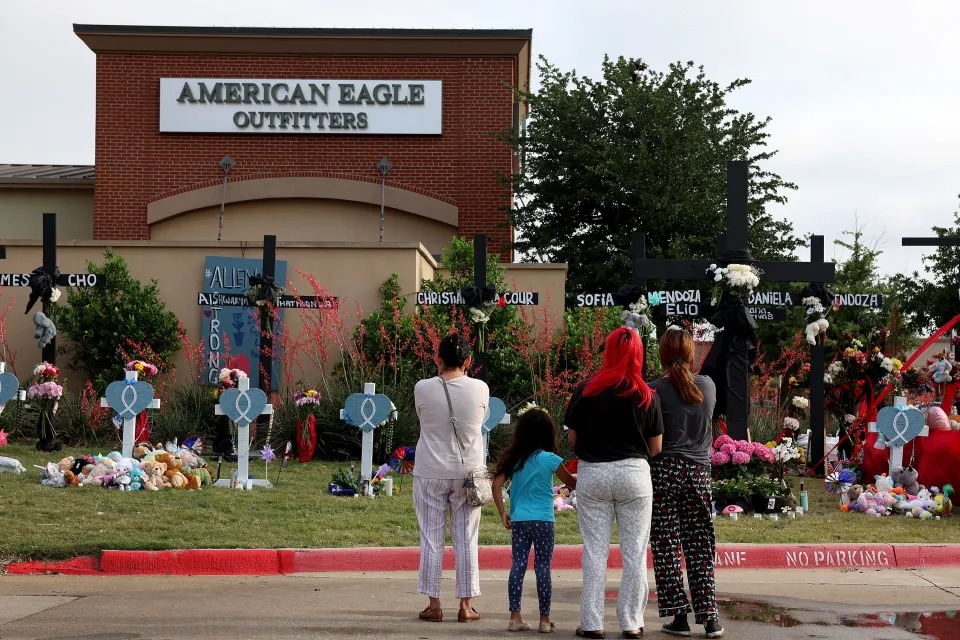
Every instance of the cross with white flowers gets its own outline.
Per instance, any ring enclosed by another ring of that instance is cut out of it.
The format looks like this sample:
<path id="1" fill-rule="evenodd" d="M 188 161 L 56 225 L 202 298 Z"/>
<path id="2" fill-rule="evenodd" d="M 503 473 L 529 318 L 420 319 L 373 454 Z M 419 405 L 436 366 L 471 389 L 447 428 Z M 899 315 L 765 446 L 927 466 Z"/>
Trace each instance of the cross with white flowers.
<path id="1" fill-rule="evenodd" d="M 124 380 L 111 383 L 107 389 L 106 397 L 101 399 L 101 407 L 111 407 L 123 420 L 122 446 L 121 451 L 123 457 L 131 458 L 133 454 L 136 420 L 138 414 L 145 409 L 160 409 L 160 400 L 153 397 L 153 387 L 144 381 L 138 382 L 138 373 L 134 371 L 126 371 Z"/>
<path id="2" fill-rule="evenodd" d="M 249 479 L 249 463 L 250 445 L 249 426 L 261 415 L 273 414 L 273 406 L 266 401 L 266 394 L 260 389 L 250 389 L 250 381 L 247 376 L 239 379 L 237 388 L 223 391 L 215 408 L 216 415 L 225 415 L 237 426 L 237 478 L 238 486 L 248 490 L 256 486 L 268 488 L 273 486 L 269 480 Z M 233 486 L 230 480 L 222 479 L 216 482 L 214 486 Z M 255 405 L 262 402 L 261 407 Z"/>

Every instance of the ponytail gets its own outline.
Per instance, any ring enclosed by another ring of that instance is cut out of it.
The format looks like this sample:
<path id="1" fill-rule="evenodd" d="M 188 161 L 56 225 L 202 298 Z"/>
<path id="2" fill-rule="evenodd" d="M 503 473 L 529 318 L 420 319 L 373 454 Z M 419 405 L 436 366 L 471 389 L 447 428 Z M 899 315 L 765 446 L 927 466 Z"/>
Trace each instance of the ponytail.
<path id="1" fill-rule="evenodd" d="M 677 391 L 684 403 L 697 405 L 703 403 L 703 394 L 696 384 L 694 375 L 690 368 L 693 362 L 694 352 L 694 346 L 692 336 L 683 330 L 667 330 L 661 337 L 659 348 L 661 362 L 665 365 L 671 383 Z"/>

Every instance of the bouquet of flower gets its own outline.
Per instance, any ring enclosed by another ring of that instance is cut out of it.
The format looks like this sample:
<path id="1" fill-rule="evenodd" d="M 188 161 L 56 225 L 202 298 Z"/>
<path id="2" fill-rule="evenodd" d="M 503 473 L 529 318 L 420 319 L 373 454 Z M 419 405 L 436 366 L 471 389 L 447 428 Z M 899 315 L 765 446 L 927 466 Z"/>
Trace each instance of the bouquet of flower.
<path id="1" fill-rule="evenodd" d="M 739 502 L 748 505 L 756 500 L 770 497 L 788 495 L 789 491 L 775 477 L 777 460 L 773 449 L 762 443 L 734 440 L 724 434 L 715 440 L 711 457 L 713 479 L 712 484 L 713 493 L 718 502 Z"/>
<path id="2" fill-rule="evenodd" d="M 125 371 L 136 371 L 138 380 L 143 379 L 148 380 L 156 376 L 159 372 L 158 368 L 154 365 L 144 361 L 138 360 L 128 362 L 125 366 Z"/>
<path id="3" fill-rule="evenodd" d="M 721 476 L 738 475 L 743 471 L 770 472 L 770 466 L 775 460 L 774 455 L 768 447 L 761 443 L 734 440 L 725 434 L 715 440 L 711 457 L 711 462 L 715 477 Z"/>
<path id="4" fill-rule="evenodd" d="M 240 369 L 222 368 L 218 376 L 219 382 L 219 386 L 214 391 L 214 397 L 218 399 L 224 390 L 238 387 L 240 379 L 247 378 L 247 374 Z"/>
<path id="5" fill-rule="evenodd" d="M 716 264 L 711 264 L 707 270 L 708 277 L 715 283 L 712 293 L 712 305 L 718 305 L 723 293 L 728 292 L 744 303 L 748 302 L 750 295 L 759 284 L 760 271 L 751 265 L 739 264 L 730 264 L 725 267 L 720 267 Z"/>
<path id="6" fill-rule="evenodd" d="M 910 368 L 899 371 L 899 376 L 900 382 L 904 391 L 913 395 L 921 395 L 925 393 L 932 392 L 934 389 L 926 372 L 916 368 Z"/>
<path id="7" fill-rule="evenodd" d="M 779 443 L 767 443 L 773 453 L 775 461 L 774 464 L 774 478 L 780 481 L 785 488 L 787 487 L 786 478 L 792 469 L 798 471 L 803 467 L 805 455 L 804 449 L 794 444 L 794 440 L 790 438 L 785 438 Z"/>
<path id="8" fill-rule="evenodd" d="M 60 371 L 56 366 L 46 362 L 41 362 L 33 371 L 34 382 L 28 387 L 27 398 L 37 402 L 40 410 L 38 426 L 38 438 L 37 449 L 44 451 L 54 451 L 59 449 L 60 445 L 56 443 L 56 435 L 54 430 L 53 419 L 58 407 L 58 403 L 63 393 L 63 388 L 58 382 Z"/>
<path id="9" fill-rule="evenodd" d="M 297 433 L 296 437 L 298 452 L 298 460 L 302 463 L 307 462 L 313 458 L 317 442 L 316 427 L 316 415 L 319 411 L 321 396 L 319 392 L 313 389 L 297 389 L 293 395 L 295 405 L 299 408 L 303 408 L 307 413 L 306 420 L 298 418 Z"/>

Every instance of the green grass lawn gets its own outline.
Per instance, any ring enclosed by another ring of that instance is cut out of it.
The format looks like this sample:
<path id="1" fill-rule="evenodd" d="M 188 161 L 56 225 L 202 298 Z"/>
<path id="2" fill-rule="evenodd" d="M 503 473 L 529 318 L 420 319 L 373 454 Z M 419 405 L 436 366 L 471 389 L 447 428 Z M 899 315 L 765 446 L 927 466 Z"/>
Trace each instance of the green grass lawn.
<path id="1" fill-rule="evenodd" d="M 412 477 L 405 477 L 400 496 L 376 499 L 332 497 L 326 492 L 330 476 L 342 463 L 287 464 L 276 489 L 248 492 L 209 488 L 200 491 L 118 492 L 97 487 L 60 489 L 40 485 L 34 465 L 87 451 L 66 450 L 57 454 L 40 454 L 25 444 L 0 447 L 0 455 L 17 458 L 29 469 L 25 475 L 0 474 L 0 563 L 17 559 L 58 559 L 95 553 L 105 549 L 265 548 L 303 548 L 373 546 L 417 546 L 418 530 L 412 503 Z M 900 516 L 879 519 L 856 514 L 840 514 L 836 497 L 823 492 L 821 483 L 812 479 L 806 484 L 810 494 L 811 513 L 797 520 L 755 521 L 751 516 L 734 522 L 722 517 L 716 521 L 719 543 L 911 542 L 960 542 L 960 517 L 924 522 Z M 479 541 L 485 545 L 509 544 L 510 538 L 492 505 L 484 508 Z M 557 515 L 557 544 L 580 544 L 576 513 L 564 512 Z M 264 463 L 250 461 L 254 477 L 263 477 Z M 276 482 L 278 464 L 270 464 L 270 480 Z M 228 477 L 232 467 L 225 464 L 221 476 Z"/>

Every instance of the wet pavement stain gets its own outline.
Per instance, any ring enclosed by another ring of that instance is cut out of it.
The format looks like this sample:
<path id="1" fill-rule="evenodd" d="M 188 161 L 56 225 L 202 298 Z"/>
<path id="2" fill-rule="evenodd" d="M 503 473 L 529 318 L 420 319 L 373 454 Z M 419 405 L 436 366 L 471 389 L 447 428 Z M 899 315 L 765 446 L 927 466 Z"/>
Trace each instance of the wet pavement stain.
<path id="1" fill-rule="evenodd" d="M 960 611 L 929 611 L 927 612 L 903 612 L 868 614 L 841 619 L 841 625 L 849 627 L 893 627 L 919 634 L 932 640 L 960 640 Z"/>
<path id="2" fill-rule="evenodd" d="M 735 621 L 748 621 L 774 625 L 782 628 L 798 626 L 804 623 L 789 614 L 787 609 L 762 602 L 731 600 L 718 600 L 717 604 L 720 611 L 721 619 L 727 619 Z"/>

